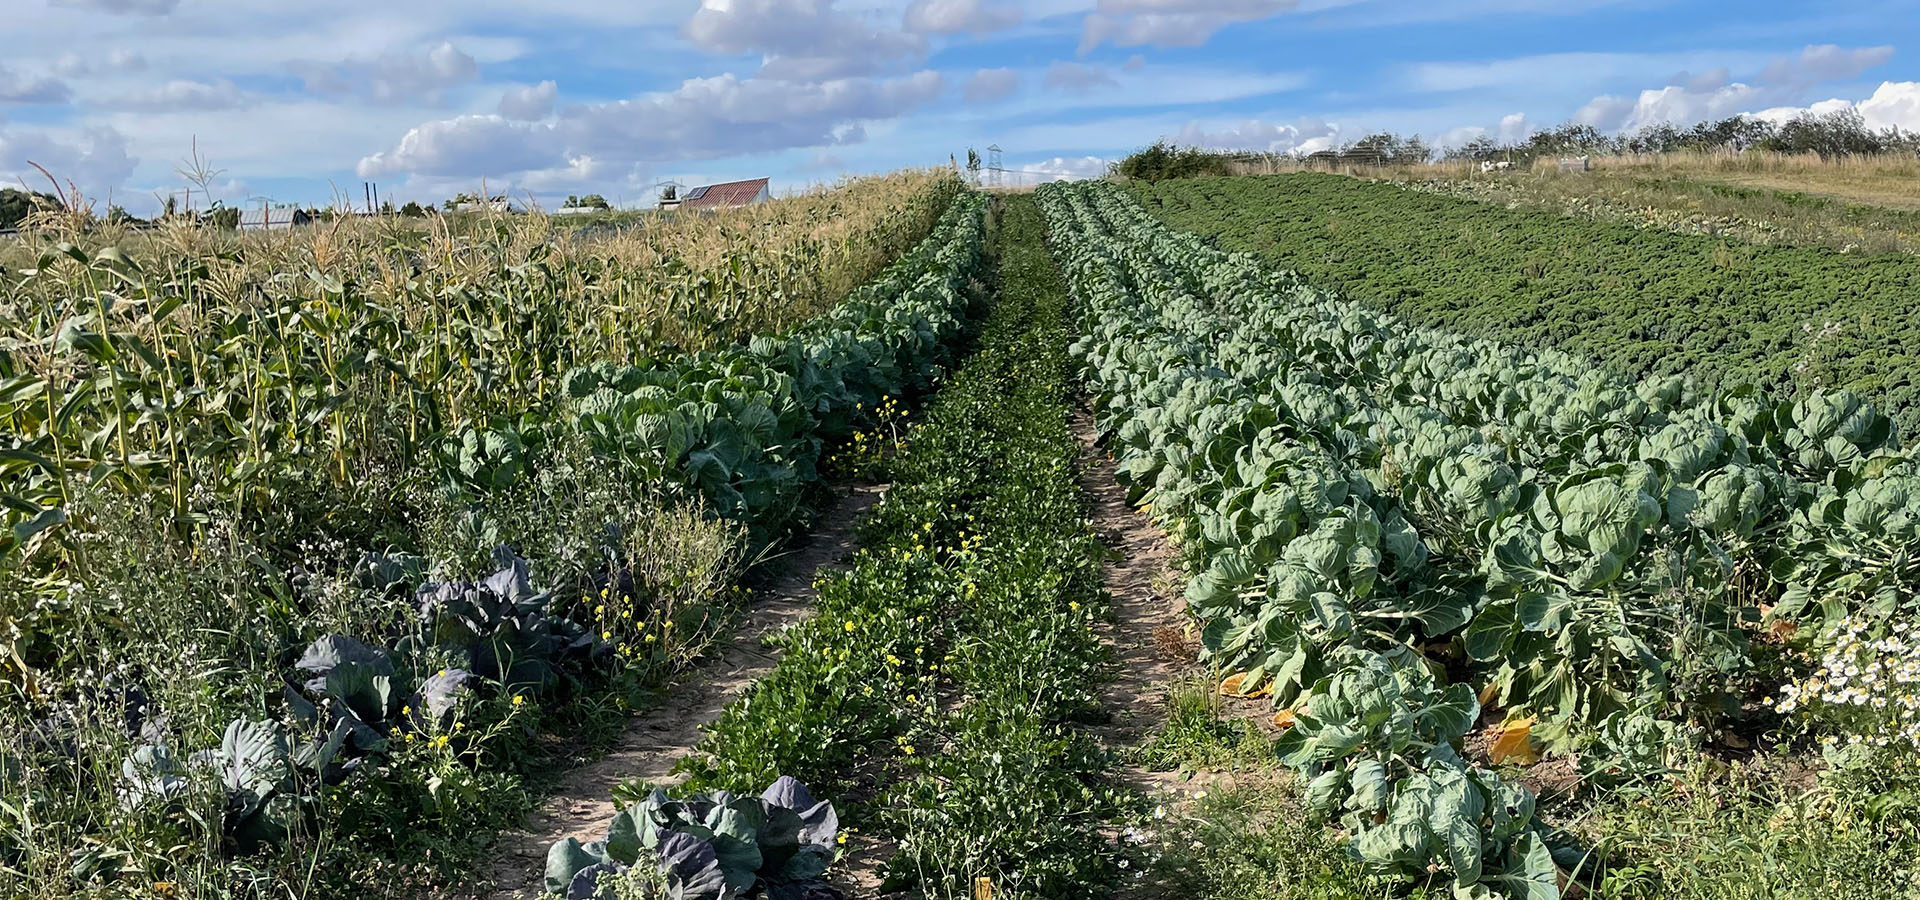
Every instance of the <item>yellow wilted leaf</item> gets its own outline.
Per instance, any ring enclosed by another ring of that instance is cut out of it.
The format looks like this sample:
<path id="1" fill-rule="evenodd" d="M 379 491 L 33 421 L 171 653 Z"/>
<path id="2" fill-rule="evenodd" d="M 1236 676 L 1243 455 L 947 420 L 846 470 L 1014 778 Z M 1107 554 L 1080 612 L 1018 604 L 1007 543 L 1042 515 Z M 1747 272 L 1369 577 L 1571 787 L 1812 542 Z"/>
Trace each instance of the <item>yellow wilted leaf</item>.
<path id="1" fill-rule="evenodd" d="M 1479 692 L 1478 701 L 1483 708 L 1490 707 L 1498 696 L 1498 686 L 1495 682 L 1490 682 Z"/>
<path id="2" fill-rule="evenodd" d="M 1276 726 L 1283 730 L 1291 727 L 1297 723 L 1298 711 L 1292 707 L 1278 711 L 1273 717 L 1273 721 Z"/>
<path id="3" fill-rule="evenodd" d="M 1531 765 L 1539 760 L 1539 753 L 1531 744 L 1531 728 L 1535 721 L 1534 716 L 1506 722 L 1497 728 L 1494 740 L 1489 751 L 1489 758 L 1496 764 L 1510 763 L 1520 765 Z"/>
<path id="4" fill-rule="evenodd" d="M 1777 619 L 1770 625 L 1769 631 L 1773 637 L 1781 641 L 1787 641 L 1792 639 L 1797 635 L 1798 627 L 1796 623 L 1782 619 Z"/>
<path id="5" fill-rule="evenodd" d="M 1262 686 L 1250 692 L 1242 689 L 1248 673 L 1236 673 L 1225 678 L 1220 685 L 1220 693 L 1227 696 L 1242 698 L 1255 698 L 1271 695 L 1271 688 L 1270 684 Z"/>

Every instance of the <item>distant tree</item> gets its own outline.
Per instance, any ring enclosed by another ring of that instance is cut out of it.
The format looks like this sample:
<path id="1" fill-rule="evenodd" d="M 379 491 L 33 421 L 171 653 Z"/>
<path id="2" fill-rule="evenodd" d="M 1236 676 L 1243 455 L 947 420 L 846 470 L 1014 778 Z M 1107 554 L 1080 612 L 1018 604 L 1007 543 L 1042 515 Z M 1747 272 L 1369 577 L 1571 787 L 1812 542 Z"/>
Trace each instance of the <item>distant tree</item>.
<path id="1" fill-rule="evenodd" d="M 980 172 L 982 168 L 981 158 L 976 150 L 970 147 L 967 152 L 967 162 L 966 167 L 971 181 L 975 184 L 980 183 Z"/>
<path id="2" fill-rule="evenodd" d="M 1205 150 L 1197 147 L 1179 147 L 1161 140 L 1110 165 L 1110 172 L 1121 177 L 1151 181 L 1174 178 L 1229 174 L 1229 163 L 1232 157 L 1227 154 Z"/>
<path id="3" fill-rule="evenodd" d="M 395 214 L 395 208 L 391 200 L 383 200 L 380 206 L 380 213 L 384 216 L 391 216 Z"/>
<path id="4" fill-rule="evenodd" d="M 427 211 L 415 201 L 409 201 L 400 208 L 400 214 L 407 217 L 422 218 L 426 217 Z"/>
<path id="5" fill-rule="evenodd" d="M 1862 116 L 1857 110 L 1849 108 L 1824 114 L 1801 113 L 1779 127 L 1771 137 L 1760 146 L 1764 149 L 1787 153 L 1814 153 L 1826 160 L 1856 155 L 1881 153 L 1886 148 L 1880 136 L 1866 127 Z"/>
<path id="6" fill-rule="evenodd" d="M 169 195 L 164 202 L 162 214 L 164 218 L 170 218 L 176 215 L 179 207 L 177 197 Z"/>
<path id="7" fill-rule="evenodd" d="M 1506 150 L 1494 137 L 1483 134 L 1476 137 L 1466 143 L 1447 152 L 1444 157 L 1451 160 L 1486 161 L 1494 159 Z"/>
<path id="8" fill-rule="evenodd" d="M 38 209 L 49 208 L 59 208 L 61 204 L 57 197 L 46 193 L 21 191 L 13 188 L 0 188 L 0 228 L 14 228 L 31 213 Z"/>
<path id="9" fill-rule="evenodd" d="M 455 195 L 443 203 L 444 210 L 449 211 L 455 211 L 463 204 L 479 202 L 480 198 L 474 194 L 466 192 L 460 192 Z"/>
<path id="10" fill-rule="evenodd" d="M 238 228 L 241 217 L 241 210 L 236 207 L 228 207 L 216 202 L 213 208 L 205 214 L 204 221 L 219 229 L 231 231 Z"/>
<path id="11" fill-rule="evenodd" d="M 612 208 L 610 203 L 601 195 L 594 193 L 580 198 L 569 204 L 593 209 L 608 210 Z"/>

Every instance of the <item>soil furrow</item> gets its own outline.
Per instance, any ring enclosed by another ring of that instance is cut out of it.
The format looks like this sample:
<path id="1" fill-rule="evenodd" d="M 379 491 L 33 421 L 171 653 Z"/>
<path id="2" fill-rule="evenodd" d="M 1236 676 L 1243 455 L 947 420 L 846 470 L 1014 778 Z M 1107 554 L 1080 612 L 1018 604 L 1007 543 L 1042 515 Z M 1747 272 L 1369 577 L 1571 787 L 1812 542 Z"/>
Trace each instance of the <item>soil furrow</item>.
<path id="1" fill-rule="evenodd" d="M 662 704 L 635 715 L 607 754 L 567 773 L 521 828 L 500 836 L 489 854 L 472 896 L 488 900 L 522 900 L 543 897 L 544 862 L 550 845 L 571 836 L 586 841 L 599 839 L 616 810 L 609 792 L 620 780 L 639 779 L 667 786 L 680 780 L 671 770 L 701 739 L 704 727 L 717 719 L 725 708 L 776 666 L 780 654 L 766 650 L 763 639 L 812 615 L 817 575 L 840 568 L 855 546 L 854 525 L 884 494 L 885 486 L 855 486 L 821 514 L 812 531 L 797 539 L 782 559 L 772 562 L 778 573 L 755 594 L 755 601 L 731 634 L 703 661 L 661 692 Z"/>

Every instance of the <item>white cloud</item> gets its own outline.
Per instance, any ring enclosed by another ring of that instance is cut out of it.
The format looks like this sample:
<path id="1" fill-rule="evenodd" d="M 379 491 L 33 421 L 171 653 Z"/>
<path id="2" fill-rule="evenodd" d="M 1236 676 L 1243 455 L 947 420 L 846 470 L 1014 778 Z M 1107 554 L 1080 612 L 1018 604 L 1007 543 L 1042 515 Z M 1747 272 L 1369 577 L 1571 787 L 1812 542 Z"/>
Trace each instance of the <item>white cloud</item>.
<path id="1" fill-rule="evenodd" d="M 557 94 L 556 81 L 548 80 L 535 85 L 507 90 L 498 104 L 498 114 L 507 119 L 521 121 L 533 121 L 543 119 L 551 114 Z"/>
<path id="2" fill-rule="evenodd" d="M 1856 108 L 1861 114 L 1867 126 L 1876 129 L 1899 128 L 1903 131 L 1920 131 L 1920 82 L 1913 81 L 1901 82 L 1889 82 L 1881 83 L 1872 96 L 1858 104 Z"/>
<path id="3" fill-rule="evenodd" d="M 1528 137 L 1531 131 L 1531 127 L 1524 113 L 1512 113 L 1501 118 L 1497 132 L 1499 140 L 1505 143 L 1516 143 Z"/>
<path id="4" fill-rule="evenodd" d="M 32 164 L 43 167 L 59 181 L 62 192 L 70 183 L 89 196 L 105 196 L 125 183 L 138 161 L 129 155 L 125 137 L 112 128 L 95 127 L 67 136 L 59 136 L 45 131 L 0 129 L 0 182 L 10 186 L 25 184 L 36 190 L 49 190 L 46 178 Z"/>
<path id="5" fill-rule="evenodd" d="M 1858 76 L 1868 69 L 1884 64 L 1894 55 L 1894 48 L 1887 46 L 1863 48 L 1846 48 L 1827 44 L 1806 46 L 1798 57 L 1777 59 L 1771 62 L 1760 75 L 1761 82 L 1788 88 L 1802 88 L 1828 82 L 1849 80 Z"/>
<path id="6" fill-rule="evenodd" d="M 1302 117 L 1291 123 L 1273 122 L 1257 119 L 1221 126 L 1210 126 L 1197 122 L 1189 122 L 1174 138 L 1174 142 L 1181 145 L 1215 149 L 1250 150 L 1274 153 L 1309 153 L 1332 146 L 1342 131 L 1338 123 L 1311 117 Z"/>
<path id="7" fill-rule="evenodd" d="M 52 5 L 120 14 L 158 16 L 163 16 L 173 11 L 179 5 L 179 0 L 51 0 Z"/>
<path id="8" fill-rule="evenodd" d="M 1294 9 L 1300 0 L 1099 0 L 1097 9 L 1083 21 L 1079 52 L 1084 54 L 1104 44 L 1119 46 L 1192 47 L 1204 45 L 1215 33 L 1232 24 L 1260 20 Z"/>
<path id="9" fill-rule="evenodd" d="M 64 82 L 47 76 L 37 76 L 14 72 L 0 64 L 0 104 L 61 104 L 71 99 L 71 91 Z"/>
<path id="10" fill-rule="evenodd" d="M 1097 89 L 1118 88 L 1118 82 L 1102 68 L 1070 62 L 1056 62 L 1047 71 L 1043 84 L 1045 88 L 1083 95 Z"/>
<path id="11" fill-rule="evenodd" d="M 392 149 L 363 158 L 356 168 L 362 177 L 413 174 L 444 177 L 508 176 L 558 166 L 565 160 L 586 157 L 612 164 L 701 159 L 858 142 L 864 137 L 861 121 L 896 117 L 940 97 L 946 82 L 937 72 L 923 72 L 897 79 L 847 79 L 811 84 L 764 79 L 739 79 L 731 75 L 689 80 L 673 91 L 623 101 L 566 107 L 551 124 L 518 123 L 497 115 L 466 116 L 426 123 L 411 129 Z"/>
<path id="12" fill-rule="evenodd" d="M 915 0 L 905 11 L 903 22 L 904 30 L 925 34 L 967 34 L 981 35 L 1013 27 L 1021 22 L 1023 16 L 1017 7 L 995 5 L 982 0 Z"/>
<path id="13" fill-rule="evenodd" d="M 1012 179 L 1013 183 L 1031 183 L 1037 181 L 1053 181 L 1076 180 L 1101 177 L 1107 173 L 1111 161 L 1103 157 L 1090 155 L 1077 157 L 1055 157 L 1041 162 L 1024 165 L 1019 169 L 1026 177 Z"/>
<path id="14" fill-rule="evenodd" d="M 1783 106 L 1766 108 L 1751 115 L 1780 125 L 1802 114 L 1822 115 L 1850 110 L 1860 114 L 1863 123 L 1868 129 L 1883 130 L 1897 128 L 1904 132 L 1920 130 L 1920 82 L 1888 82 L 1881 83 L 1870 97 L 1857 103 L 1839 98 L 1828 99 L 1805 106 Z"/>
<path id="15" fill-rule="evenodd" d="M 1018 73 L 1008 68 L 980 69 L 968 80 L 963 89 L 964 99 L 971 104 L 985 104 L 1004 99 L 1016 91 L 1019 87 L 1020 77 Z"/>
<path id="16" fill-rule="evenodd" d="M 440 104 L 443 90 L 473 81 L 478 77 L 478 64 L 474 58 L 447 40 L 423 52 L 390 52 L 371 58 L 353 58 L 334 64 L 299 62 L 291 66 L 304 80 L 309 91 L 325 95 L 349 95 L 362 97 L 377 103 L 413 103 Z"/>
<path id="17" fill-rule="evenodd" d="M 112 104 L 117 107 L 127 109 L 166 112 L 186 110 L 212 110 L 236 108 L 250 104 L 254 100 L 241 91 L 230 81 L 222 80 L 210 83 L 184 79 L 175 79 L 157 86 L 123 96 Z"/>
<path id="18" fill-rule="evenodd" d="M 833 0 L 703 0 L 699 9 L 685 22 L 683 33 L 696 48 L 713 53 L 733 55 L 751 53 L 763 54 L 763 77 L 789 80 L 827 80 L 882 71 L 925 56 L 926 42 L 920 36 L 874 25 L 860 16 L 835 10 Z"/>

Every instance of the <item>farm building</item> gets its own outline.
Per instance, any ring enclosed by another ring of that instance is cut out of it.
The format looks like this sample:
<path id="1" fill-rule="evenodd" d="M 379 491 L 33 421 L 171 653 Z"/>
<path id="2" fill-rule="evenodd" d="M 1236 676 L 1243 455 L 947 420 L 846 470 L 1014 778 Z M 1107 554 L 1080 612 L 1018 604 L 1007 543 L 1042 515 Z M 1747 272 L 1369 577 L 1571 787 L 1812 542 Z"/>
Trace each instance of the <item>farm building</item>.
<path id="1" fill-rule="evenodd" d="M 237 228 L 242 231 L 281 230 L 309 224 L 313 218 L 304 210 L 292 208 L 280 208 L 278 209 L 243 209 Z"/>
<path id="2" fill-rule="evenodd" d="M 706 210 L 730 208 L 757 204 L 770 200 L 769 178 L 763 178 L 695 187 L 674 200 L 663 199 L 661 205 L 663 209 Z"/>

